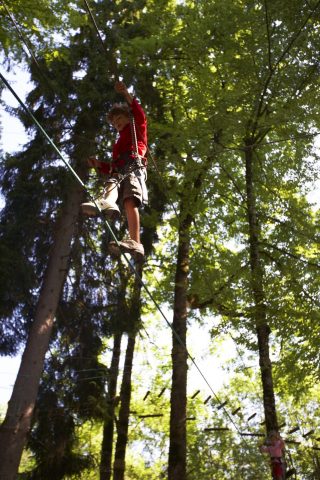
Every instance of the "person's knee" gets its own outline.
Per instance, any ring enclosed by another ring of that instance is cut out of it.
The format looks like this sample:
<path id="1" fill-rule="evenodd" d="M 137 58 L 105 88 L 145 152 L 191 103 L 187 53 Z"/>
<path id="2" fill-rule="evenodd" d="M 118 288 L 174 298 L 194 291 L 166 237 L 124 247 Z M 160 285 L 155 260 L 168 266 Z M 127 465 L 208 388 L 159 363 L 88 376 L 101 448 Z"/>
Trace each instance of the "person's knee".
<path id="1" fill-rule="evenodd" d="M 126 197 L 128 198 L 124 199 L 124 204 L 125 208 L 128 208 L 133 209 L 138 208 L 138 203 L 134 197 Z"/>

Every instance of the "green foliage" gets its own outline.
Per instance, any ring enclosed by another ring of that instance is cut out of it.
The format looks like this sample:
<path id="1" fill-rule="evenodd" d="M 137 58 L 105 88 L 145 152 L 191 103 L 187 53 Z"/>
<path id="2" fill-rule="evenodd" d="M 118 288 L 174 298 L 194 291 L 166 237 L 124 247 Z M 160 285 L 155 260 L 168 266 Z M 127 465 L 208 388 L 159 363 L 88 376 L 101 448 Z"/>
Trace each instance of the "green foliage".
<path id="1" fill-rule="evenodd" d="M 82 2 L 12 2 L 10 10 L 37 51 L 45 81 L 34 63 L 31 67 L 35 87 L 27 99 L 37 115 L 95 192 L 102 184 L 83 170 L 86 156 L 95 153 L 105 156 L 113 139 L 103 117 L 115 98 L 112 85 L 115 66 L 128 84 L 132 85 L 148 112 L 151 145 L 157 161 L 149 160 L 149 185 L 152 206 L 143 217 L 144 243 L 154 254 L 145 269 L 145 280 L 161 306 L 172 306 L 174 265 L 179 214 L 193 216 L 189 302 L 194 312 L 200 308 L 212 317 L 212 336 L 231 331 L 249 362 L 256 360 L 255 322 L 250 277 L 244 151 L 250 147 L 254 153 L 254 175 L 267 319 L 273 333 L 271 338 L 275 386 L 280 417 L 291 424 L 297 411 L 307 411 L 305 429 L 312 428 L 318 415 L 318 392 L 310 389 L 319 375 L 319 282 L 318 215 L 306 199 L 309 184 L 318 176 L 318 157 L 313 148 L 314 134 L 319 128 L 319 9 L 316 2 L 291 0 L 270 2 L 221 0 L 185 2 L 147 0 L 142 2 L 108 1 L 91 3 L 105 42 L 104 52 Z M 63 295 L 39 399 L 38 411 L 30 443 L 36 462 L 30 478 L 39 478 L 56 465 L 55 479 L 75 475 L 98 478 L 92 462 L 98 463 L 101 420 L 105 411 L 104 385 L 109 372 L 98 360 L 109 337 L 116 330 L 130 330 L 130 285 L 125 268 L 104 259 L 108 235 L 102 222 L 79 222 L 79 236 L 75 241 L 68 279 Z M 7 203 L 1 215 L 1 279 L 2 353 L 13 353 L 25 338 L 34 309 L 54 231 L 52 227 L 70 184 L 67 176 L 38 134 L 22 152 L 6 158 L 1 171 L 1 187 Z M 211 420 L 221 428 L 226 422 L 212 404 L 210 412 L 200 401 L 189 402 L 190 415 L 197 415 L 197 423 L 188 422 L 188 479 L 256 479 L 268 475 L 268 466 L 257 449 L 256 440 L 244 442 L 235 431 L 207 433 L 204 428 Z M 157 393 L 169 383 L 170 369 L 167 350 L 155 365 L 144 365 L 143 373 L 135 378 L 132 411 L 148 413 L 155 404 L 164 417 L 143 419 L 132 413 L 127 464 L 127 479 L 162 478 L 166 471 L 169 401 L 167 395 L 157 401 Z M 241 429 L 253 408 L 262 415 L 260 379 L 256 369 L 244 372 L 239 362 L 228 367 L 238 372 L 224 395 L 245 406 L 245 412 L 236 419 Z M 0 13 L 6 20 L 0 35 L 0 42 L 6 54 L 22 58 L 22 44 L 2 5 Z M 315 475 L 319 461 L 311 449 L 306 455 L 292 454 L 302 476 Z M 144 319 L 155 311 L 154 304 L 143 298 Z M 142 400 L 146 390 L 145 371 L 151 371 L 148 388 L 152 392 L 146 401 Z M 199 197 L 194 196 L 193 183 L 203 173 Z M 26 128 L 33 128 L 30 119 L 21 111 Z M 181 198 L 189 199 L 185 211 L 180 213 Z M 62 432 L 59 414 L 65 411 L 65 423 Z M 84 372 L 100 372 L 94 379 Z M 204 339 L 204 349 L 209 350 L 209 339 Z M 154 314 L 154 324 L 164 321 Z M 118 286 L 126 284 L 126 294 Z M 87 439 L 97 437 L 92 446 Z M 155 234 L 161 218 L 164 222 Z M 257 422 L 253 426 L 263 432 Z"/>
<path id="2" fill-rule="evenodd" d="M 6 57 L 19 60 L 26 55 L 26 49 L 32 52 L 35 45 L 42 54 L 52 55 L 49 53 L 54 45 L 61 44 L 68 35 L 68 30 L 79 28 L 86 20 L 82 11 L 82 4 L 79 2 L 70 3 L 63 0 L 57 0 L 53 1 L 43 0 L 36 1 L 32 0 L 25 2 L 19 0 L 14 2 L 3 0 L 0 9 L 0 15 L 2 19 L 0 34 L 0 44 Z"/>

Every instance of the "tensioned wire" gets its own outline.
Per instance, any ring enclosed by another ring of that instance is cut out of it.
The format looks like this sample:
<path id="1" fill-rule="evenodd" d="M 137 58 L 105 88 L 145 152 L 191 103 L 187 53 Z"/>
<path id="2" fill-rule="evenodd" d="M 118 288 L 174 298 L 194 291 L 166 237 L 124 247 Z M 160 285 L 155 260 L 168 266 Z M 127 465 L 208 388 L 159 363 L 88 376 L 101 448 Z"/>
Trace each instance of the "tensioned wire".
<path id="1" fill-rule="evenodd" d="M 100 214 L 103 213 L 93 197 L 90 193 L 85 185 L 70 164 L 63 156 L 52 140 L 34 116 L 31 111 L 18 96 L 0 72 L 0 77 L 18 101 L 22 107 L 31 117 L 40 131 L 45 137 L 65 164 L 69 170 L 89 196 L 95 205 Z M 154 298 L 150 291 L 140 277 L 136 270 L 130 262 L 125 254 L 121 252 L 129 266 L 147 293 L 161 315 L 172 330 L 174 335 L 180 344 L 185 350 L 198 372 L 202 377 L 216 400 L 221 404 L 221 401 L 213 390 L 211 386 L 193 358 L 188 351 L 186 346 L 169 321 L 163 313 L 159 305 Z M 84 0 L 85 5 L 103 48 L 106 54 L 108 53 L 101 35 L 87 0 Z M 20 37 L 33 58 L 36 59 L 26 42 L 15 21 L 10 16 L 11 20 L 14 24 Z M 106 218 L 104 218 L 109 231 L 119 247 L 120 247 L 119 243 L 109 223 Z M 239 430 L 231 417 L 223 406 L 223 410 L 237 431 L 239 432 Z M 117 79 L 116 63 L 112 64 L 113 70 L 113 74 Z M 152 155 L 151 155 L 153 162 L 158 174 L 160 173 L 154 160 Z M 37 61 L 35 60 L 40 71 L 42 71 Z M 162 176 L 160 175 L 161 180 L 164 183 Z M 148 147 L 149 155 L 151 150 Z M 175 207 L 174 210 L 177 215 Z M 4 4 L 3 0 L 0 1 Z"/>
<path id="2" fill-rule="evenodd" d="M 85 189 L 87 193 L 89 192 L 81 180 L 77 175 L 68 162 L 65 161 L 60 152 L 55 146 L 53 142 L 51 140 L 49 136 L 45 135 L 50 144 L 52 145 L 64 162 L 74 176 L 76 176 L 77 180 L 80 181 L 81 186 Z M 88 10 L 90 13 L 91 18 L 95 25 L 95 27 L 99 35 L 99 37 L 102 43 L 103 43 L 103 41 L 97 27 L 93 17 L 90 11 L 89 6 Z M 113 233 L 111 228 L 107 221 L 106 222 L 111 233 L 113 237 L 116 241 L 118 245 L 119 245 L 116 238 Z M 27 109 L 27 111 L 32 117 L 35 122 L 40 129 L 41 127 L 31 113 Z M 163 317 L 164 315 L 163 314 L 152 297 L 151 297 L 149 292 L 147 291 L 150 297 L 151 298 L 162 315 Z M 11 91 L 20 103 L 21 103 L 8 84 L 7 85 L 7 86 Z M 189 353 L 187 352 L 189 356 L 197 368 L 198 368 Z M 94 202 L 100 213 L 101 213 L 101 211 L 93 199 Z M 171 325 L 166 318 L 165 319 L 172 329 Z M 3 76 L 1 75 L 2 80 L 6 83 L 4 80 Z M 185 349 L 187 347 L 185 346 L 182 341 L 182 345 L 183 345 Z M 145 289 L 146 289 L 146 286 L 141 282 Z M 84 0 L 87 6 L 88 6 L 86 1 L 87 0 Z M 132 266 L 129 262 L 129 264 L 132 269 Z M 209 389 L 214 393 L 211 388 Z M 127 262 L 128 262 L 127 258 L 125 257 Z M 39 65 L 37 64 L 37 65 L 39 69 Z M 24 107 L 26 106 L 22 105 L 24 109 Z M 178 335 L 174 332 L 176 336 Z M 31 52 L 32 58 L 33 56 Z"/>
<path id="3" fill-rule="evenodd" d="M 32 112 L 21 99 L 0 71 L 0 78 L 16 99 L 23 109 L 31 118 L 41 133 L 49 143 L 61 159 L 66 167 L 90 198 L 101 215 L 103 213 L 93 197 L 84 183 L 70 164 L 66 159 L 42 126 L 35 117 Z M 166 323 L 171 329 L 178 342 L 186 352 L 187 355 L 215 398 L 219 401 L 217 396 L 206 377 L 195 360 L 189 352 L 186 346 L 177 332 L 176 332 L 171 323 L 163 312 L 160 306 L 147 286 L 138 273 L 135 267 L 124 252 L 121 252 L 121 254 L 147 294 Z M 103 218 L 111 235 L 121 251 L 119 242 L 110 224 L 106 218 Z M 226 411 L 226 414 L 238 433 L 240 434 L 240 431 L 230 415 Z"/>
<path id="4" fill-rule="evenodd" d="M 86 0 L 84 0 L 86 4 L 92 20 L 98 33 L 100 39 L 103 44 L 103 42 L 102 38 L 99 32 L 89 7 Z M 62 157 L 61 157 L 65 164 L 66 164 L 73 174 L 76 174 L 70 165 L 71 164 L 67 164 Z M 189 353 L 187 352 L 189 357 L 192 359 L 193 363 L 195 363 Z M 82 182 L 82 185 L 86 190 L 88 194 L 88 192 L 86 188 Z M 100 213 L 102 213 L 101 212 L 98 206 L 96 205 Z M 112 229 L 111 231 L 109 224 L 108 226 L 112 234 Z M 117 240 L 113 234 L 113 236 L 118 244 Z M 53 142 L 49 142 L 53 145 L 54 146 Z M 50 141 L 49 137 L 46 138 Z M 162 312 L 160 310 L 160 312 L 162 315 L 163 316 Z M 184 348 L 186 348 L 186 347 L 183 343 Z M 39 65 L 37 63 L 37 65 L 39 69 Z M 130 267 L 132 267 L 131 263 L 130 265 L 129 263 Z M 169 322 L 166 319 L 167 323 Z M 171 328 L 173 327 L 170 324 Z M 33 56 L 31 52 L 32 58 Z M 80 177 L 76 178 L 79 179 L 79 178 Z M 146 288 L 145 285 L 144 288 Z M 154 302 L 155 304 L 157 303 L 155 302 Z M 28 50 L 30 51 L 29 48 Z M 158 170 L 157 167 L 156 169 Z M 126 259 L 128 262 L 127 258 Z M 29 111 L 28 113 L 30 113 Z M 159 171 L 158 172 L 159 174 Z M 108 222 L 107 223 L 108 225 Z"/>

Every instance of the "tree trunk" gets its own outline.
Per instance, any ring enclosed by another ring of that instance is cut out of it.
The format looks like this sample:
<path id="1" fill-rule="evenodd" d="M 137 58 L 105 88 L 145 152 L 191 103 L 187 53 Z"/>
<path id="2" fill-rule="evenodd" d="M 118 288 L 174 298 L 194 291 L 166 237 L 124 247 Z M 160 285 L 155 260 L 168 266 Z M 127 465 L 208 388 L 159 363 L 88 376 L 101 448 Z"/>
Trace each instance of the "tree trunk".
<path id="1" fill-rule="evenodd" d="M 135 335 L 129 335 L 128 340 L 125 359 L 123 376 L 120 395 L 121 406 L 119 412 L 119 417 L 117 425 L 117 438 L 115 452 L 115 456 L 113 468 L 113 480 L 124 480 L 126 447 L 128 440 L 128 431 L 130 410 L 131 390 L 131 382 L 132 368 L 135 344 Z"/>
<path id="2" fill-rule="evenodd" d="M 110 369 L 110 376 L 108 384 L 108 391 L 109 401 L 103 431 L 103 437 L 100 461 L 100 480 L 110 480 L 112 473 L 112 455 L 113 445 L 114 423 L 114 415 L 118 375 L 119 371 L 120 351 L 122 334 L 115 334 L 114 337 L 113 351 Z"/>
<path id="3" fill-rule="evenodd" d="M 267 323 L 265 298 L 263 286 L 263 269 L 261 263 L 259 248 L 259 239 L 260 231 L 256 208 L 256 201 L 254 189 L 254 180 L 253 151 L 249 144 L 245 151 L 246 167 L 246 178 L 247 204 L 249 231 L 250 264 L 251 268 L 251 281 L 254 303 L 254 317 L 258 340 L 259 356 L 259 360 L 263 391 L 263 398 L 266 426 L 267 432 L 278 429 L 272 373 L 272 368 L 269 351 L 269 339 L 270 329 Z"/>
<path id="4" fill-rule="evenodd" d="M 186 469 L 186 455 L 187 451 L 186 438 L 187 392 L 187 360 L 188 356 L 186 343 L 187 323 L 188 299 L 190 252 L 190 231 L 193 220 L 193 216 L 189 213 L 190 209 L 190 205 L 194 206 L 197 202 L 202 184 L 202 175 L 206 170 L 212 159 L 208 157 L 204 162 L 193 179 L 188 177 L 183 190 L 180 208 L 180 218 L 178 236 L 178 245 L 177 260 L 175 278 L 173 327 L 172 344 L 172 377 L 170 421 L 170 437 L 168 471 L 168 480 L 186 480 L 187 476 Z"/>
<path id="5" fill-rule="evenodd" d="M 53 245 L 44 277 L 33 324 L 32 324 L 11 397 L 5 419 L 0 428 L 0 480 L 12 480 L 16 478 L 22 453 L 30 427 L 46 353 L 48 348 L 51 333 L 56 310 L 66 275 L 71 248 L 71 243 L 74 233 L 79 210 L 79 206 L 83 196 L 83 189 L 76 185 L 72 190 L 67 200 L 65 207 L 58 223 Z"/>
<path id="6" fill-rule="evenodd" d="M 128 434 L 130 410 L 131 392 L 131 383 L 133 359 L 135 346 L 136 334 L 139 323 L 141 311 L 140 305 L 141 289 L 141 283 L 137 277 L 135 282 L 133 295 L 131 301 L 130 317 L 131 317 L 132 324 L 130 330 L 132 331 L 128 335 L 128 339 L 120 395 L 120 403 L 119 418 L 117 424 L 117 437 L 113 470 L 113 480 L 124 480 L 125 468 L 125 463 L 126 449 L 128 441 Z M 142 277 L 142 264 L 137 269 L 138 276 Z"/>
<path id="7" fill-rule="evenodd" d="M 172 339 L 172 378 L 171 401 L 170 426 L 170 438 L 168 472 L 168 480 L 186 480 L 186 410 L 187 402 L 186 398 L 187 392 L 187 356 L 186 343 L 187 321 L 187 300 L 189 268 L 190 228 L 192 220 L 192 216 L 188 215 L 180 222 L 179 233 L 177 261 L 175 279 L 174 306 L 174 313 L 172 326 L 174 331 Z M 184 205 L 181 205 L 181 212 L 184 212 Z M 180 341 L 176 338 L 175 333 L 179 336 Z"/>

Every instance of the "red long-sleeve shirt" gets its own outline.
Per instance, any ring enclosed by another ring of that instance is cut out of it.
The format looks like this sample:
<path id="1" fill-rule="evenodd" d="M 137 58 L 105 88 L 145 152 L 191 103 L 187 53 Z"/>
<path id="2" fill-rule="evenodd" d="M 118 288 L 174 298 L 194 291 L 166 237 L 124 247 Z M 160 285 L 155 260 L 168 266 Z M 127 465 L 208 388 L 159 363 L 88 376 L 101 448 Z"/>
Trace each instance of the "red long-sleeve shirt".
<path id="1" fill-rule="evenodd" d="M 101 162 L 100 172 L 104 174 L 109 174 L 111 169 L 115 170 L 124 166 L 126 160 L 120 156 L 126 152 L 132 153 L 132 160 L 135 149 L 132 139 L 130 124 L 128 124 L 119 132 L 119 136 L 116 142 L 113 146 L 112 155 L 113 161 L 110 163 Z M 130 106 L 135 123 L 137 140 L 138 152 L 141 157 L 145 156 L 147 149 L 147 120 L 144 111 L 138 101 L 134 98 Z"/>

